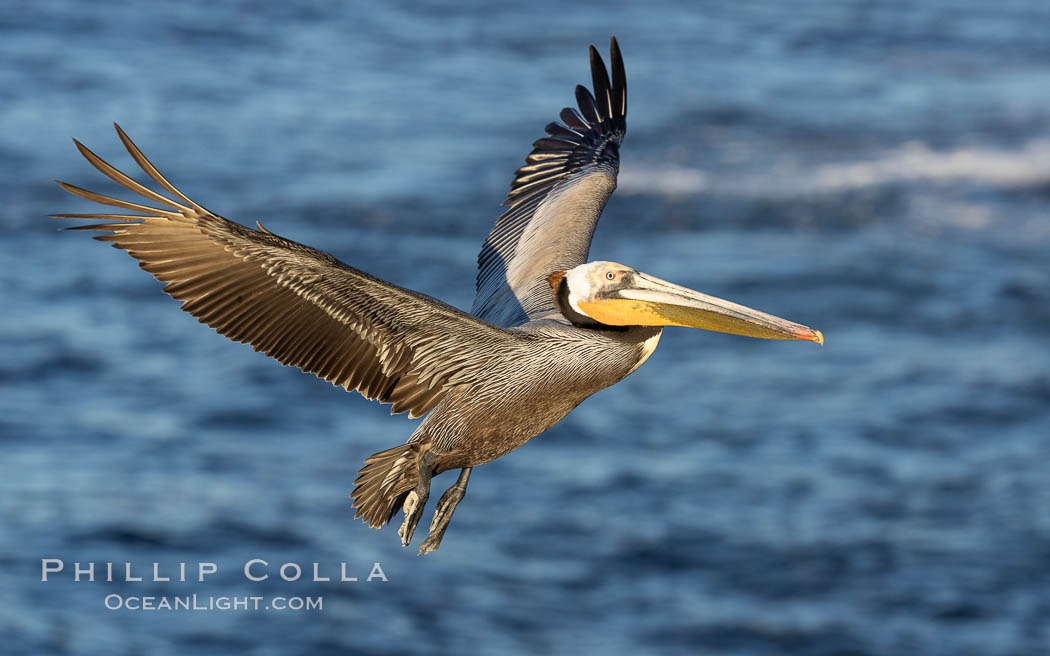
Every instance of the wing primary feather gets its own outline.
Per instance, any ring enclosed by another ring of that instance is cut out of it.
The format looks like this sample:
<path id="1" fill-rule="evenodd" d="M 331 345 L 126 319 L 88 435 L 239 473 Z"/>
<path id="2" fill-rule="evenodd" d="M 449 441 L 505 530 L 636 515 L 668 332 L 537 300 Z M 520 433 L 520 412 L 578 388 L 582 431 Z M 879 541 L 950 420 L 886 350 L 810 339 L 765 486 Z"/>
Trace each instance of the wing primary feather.
<path id="1" fill-rule="evenodd" d="M 566 127 L 556 122 L 551 122 L 544 128 L 548 136 L 555 137 L 577 144 L 582 143 L 583 133 Z"/>
<path id="2" fill-rule="evenodd" d="M 561 110 L 559 116 L 568 127 L 575 130 L 584 131 L 588 130 L 589 127 L 576 110 L 570 107 L 566 107 Z"/>
<path id="3" fill-rule="evenodd" d="M 182 212 L 189 209 L 146 187 L 114 167 L 93 152 L 76 139 L 72 140 L 82 155 L 99 171 L 119 184 L 149 199 L 166 205 Z"/>
<path id="4" fill-rule="evenodd" d="M 581 85 L 577 85 L 575 89 L 575 94 L 581 113 L 588 123 L 592 126 L 601 122 L 597 108 L 595 98 L 587 88 Z"/>
<path id="5" fill-rule="evenodd" d="M 618 129 L 622 132 L 626 131 L 627 95 L 627 89 L 625 67 L 617 40 L 614 35 L 610 40 L 613 100 L 616 106 L 614 116 Z"/>
<path id="6" fill-rule="evenodd" d="M 613 109 L 609 76 L 604 63 L 596 48 L 592 45 L 590 49 L 590 58 L 595 99 L 600 120 L 609 120 L 613 115 Z"/>
<path id="7" fill-rule="evenodd" d="M 564 141 L 560 138 L 544 137 L 533 142 L 533 146 L 536 150 L 562 152 L 566 154 L 571 154 L 575 147 L 580 144 Z"/>
<path id="8" fill-rule="evenodd" d="M 118 124 L 114 123 L 114 127 L 126 149 L 148 176 L 169 192 L 176 196 L 195 210 L 202 213 L 208 212 L 203 207 L 193 201 L 182 193 L 161 174 L 121 128 Z"/>
<path id="9" fill-rule="evenodd" d="M 127 215 L 105 214 L 83 213 L 59 213 L 49 215 L 50 217 L 55 218 L 95 219 L 124 221 L 133 222 L 139 222 L 143 219 L 150 218 L 146 215 Z M 65 230 L 106 230 L 111 229 L 110 226 L 118 226 L 124 224 L 95 224 L 93 225 L 79 225 L 62 228 Z"/>
<path id="10" fill-rule="evenodd" d="M 155 208 L 113 198 L 92 192 L 70 184 L 60 181 L 56 181 L 63 189 L 72 194 L 88 200 L 102 204 L 109 205 L 156 216 L 161 216 L 171 219 L 177 219 L 183 215 Z"/>

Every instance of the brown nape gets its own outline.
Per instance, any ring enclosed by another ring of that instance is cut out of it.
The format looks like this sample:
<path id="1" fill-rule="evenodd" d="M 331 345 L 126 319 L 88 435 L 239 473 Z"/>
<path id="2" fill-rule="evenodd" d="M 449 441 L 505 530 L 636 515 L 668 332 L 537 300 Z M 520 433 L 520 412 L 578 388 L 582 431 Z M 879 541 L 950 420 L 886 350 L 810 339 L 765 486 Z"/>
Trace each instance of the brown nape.
<path id="1" fill-rule="evenodd" d="M 552 291 L 556 297 L 558 293 L 558 290 L 567 272 L 565 271 L 556 271 L 549 275 L 547 279 L 550 284 Z"/>

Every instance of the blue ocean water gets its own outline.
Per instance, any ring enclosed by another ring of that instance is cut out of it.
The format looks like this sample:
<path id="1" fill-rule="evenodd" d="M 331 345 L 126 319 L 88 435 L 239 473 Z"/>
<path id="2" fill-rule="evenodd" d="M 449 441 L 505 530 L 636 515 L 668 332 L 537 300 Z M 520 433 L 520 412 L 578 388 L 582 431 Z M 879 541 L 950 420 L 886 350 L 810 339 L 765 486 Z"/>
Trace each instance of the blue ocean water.
<path id="1" fill-rule="evenodd" d="M 566 3 L 379 3 L 338 9 L 311 3 L 9 2 L 0 18 L 0 281 L 5 309 L 0 321 L 0 626 L 5 654 L 353 653 L 970 654 L 1035 654 L 1050 651 L 1050 59 L 1050 7 L 1042 2 L 749 2 L 702 7 L 668 0 L 580 7 Z M 108 193 L 115 189 L 77 155 L 70 136 L 131 171 L 109 123 L 117 120 L 175 185 L 216 212 L 327 250 L 367 272 L 469 309 L 477 251 L 530 144 L 588 76 L 586 45 L 605 46 L 616 33 L 626 56 L 630 105 L 620 184 L 597 231 L 592 254 L 822 329 L 826 347 L 669 329 L 652 359 L 623 383 L 594 396 L 553 429 L 509 456 L 477 469 L 441 549 L 423 560 L 400 545 L 393 527 L 377 533 L 354 520 L 346 496 L 364 457 L 405 440 L 414 423 L 217 336 L 184 313 L 130 260 L 45 216 L 91 209 L 53 184 L 55 178 Z M 321 596 L 321 611 L 108 611 L 110 596 Z M 131 563 L 144 582 L 72 582 L 73 563 Z M 154 561 L 168 574 L 181 563 L 217 563 L 206 583 L 149 581 Z M 288 561 L 337 579 L 341 562 L 359 582 L 282 581 L 277 568 Z M 246 580 L 241 567 L 255 557 L 270 562 L 267 581 Z M 63 559 L 65 572 L 40 581 L 44 558 Z M 364 581 L 378 561 L 388 581 Z"/>

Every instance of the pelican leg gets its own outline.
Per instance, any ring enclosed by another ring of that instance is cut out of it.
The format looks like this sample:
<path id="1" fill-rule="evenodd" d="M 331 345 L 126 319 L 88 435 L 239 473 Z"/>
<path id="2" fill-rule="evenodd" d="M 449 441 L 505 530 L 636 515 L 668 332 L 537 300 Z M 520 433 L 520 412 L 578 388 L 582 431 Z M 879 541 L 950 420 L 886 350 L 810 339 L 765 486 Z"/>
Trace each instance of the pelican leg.
<path id="1" fill-rule="evenodd" d="M 428 536 L 420 546 L 419 555 L 422 556 L 432 551 L 437 550 L 454 512 L 460 501 L 464 498 L 472 467 L 462 468 L 460 474 L 455 483 L 445 492 L 437 503 Z"/>
<path id="2" fill-rule="evenodd" d="M 404 522 L 397 532 L 401 538 L 403 546 L 409 546 L 415 530 L 422 515 L 429 496 L 432 474 L 432 466 L 436 456 L 433 452 L 428 450 L 420 458 L 418 462 L 418 482 L 414 489 L 408 493 L 403 505 L 405 516 Z"/>

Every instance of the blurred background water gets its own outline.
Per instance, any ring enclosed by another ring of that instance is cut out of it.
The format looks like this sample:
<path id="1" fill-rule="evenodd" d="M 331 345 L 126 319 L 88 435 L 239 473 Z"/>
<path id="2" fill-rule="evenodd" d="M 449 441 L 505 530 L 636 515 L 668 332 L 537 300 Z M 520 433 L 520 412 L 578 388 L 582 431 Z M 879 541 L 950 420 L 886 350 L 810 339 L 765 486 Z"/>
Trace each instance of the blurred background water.
<path id="1" fill-rule="evenodd" d="M 988 2 L 751 2 L 747 3 L 607 2 L 596 8 L 543 0 L 500 8 L 493 3 L 154 3 L 39 1 L 6 3 L 0 19 L 0 283 L 5 308 L 0 323 L 0 625 L 5 653 L 432 653 L 901 654 L 1035 654 L 1050 650 L 1050 284 L 1050 6 L 1038 0 Z M 376 533 L 354 520 L 346 496 L 364 457 L 405 440 L 414 423 L 215 335 L 184 313 L 130 259 L 76 234 L 60 234 L 46 213 L 91 210 L 53 185 L 54 177 L 109 193 L 115 189 L 75 154 L 71 135 L 120 166 L 131 166 L 109 124 L 116 120 L 183 191 L 225 216 L 319 247 L 377 276 L 470 308 L 477 250 L 530 143 L 588 77 L 586 46 L 618 35 L 626 58 L 631 104 L 619 187 L 597 232 L 592 253 L 822 329 L 828 345 L 755 341 L 699 331 L 670 330 L 649 363 L 513 455 L 479 468 L 440 551 L 424 560 L 400 546 L 392 527 Z M 40 558 L 88 562 L 217 562 L 221 571 L 206 584 L 40 582 Z M 324 595 L 324 612 L 145 612 L 105 610 L 105 594 L 172 595 Z M 254 558 L 335 567 L 343 561 L 362 579 L 380 561 L 387 583 L 247 582 L 239 567 Z"/>

